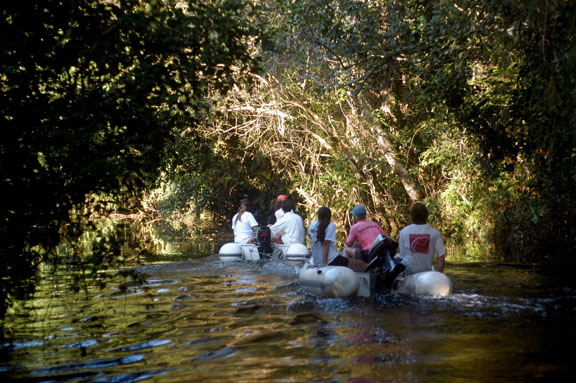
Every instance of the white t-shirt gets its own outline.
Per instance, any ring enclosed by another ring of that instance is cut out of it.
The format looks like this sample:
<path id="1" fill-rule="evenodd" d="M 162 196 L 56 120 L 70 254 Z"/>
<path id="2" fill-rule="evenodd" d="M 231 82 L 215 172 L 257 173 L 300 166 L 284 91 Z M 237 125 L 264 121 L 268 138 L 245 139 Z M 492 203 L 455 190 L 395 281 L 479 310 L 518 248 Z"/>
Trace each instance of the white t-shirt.
<path id="1" fill-rule="evenodd" d="M 445 246 L 441 235 L 439 231 L 428 224 L 419 225 L 411 224 L 400 231 L 399 240 L 399 248 L 402 259 L 402 263 L 406 266 L 406 274 L 412 274 L 424 271 L 431 271 L 435 254 L 439 257 L 445 256 Z"/>
<path id="2" fill-rule="evenodd" d="M 281 209 L 277 209 L 274 214 L 275 214 L 276 221 L 277 221 L 281 218 L 283 217 L 284 213 L 282 209 L 280 208 Z"/>
<path id="3" fill-rule="evenodd" d="M 282 208 L 278 208 L 280 209 L 276 210 L 274 214 L 275 214 L 276 221 L 280 220 L 284 215 L 285 214 Z M 290 211 L 293 212 L 293 210 Z"/>
<path id="4" fill-rule="evenodd" d="M 270 227 L 271 233 L 275 235 L 280 233 L 284 244 L 292 244 L 296 243 L 305 244 L 305 230 L 303 221 L 301 217 L 294 212 L 290 211 L 290 212 L 285 213 L 283 217 Z"/>
<path id="5" fill-rule="evenodd" d="M 233 217 L 232 222 L 232 227 L 234 231 L 234 243 L 245 244 L 253 235 L 253 227 L 258 226 L 258 224 L 252 213 L 248 212 L 244 212 L 239 220 L 237 222 L 238 213 Z"/>
<path id="6" fill-rule="evenodd" d="M 310 238 L 311 250 L 312 259 L 315 266 L 319 266 L 323 264 L 323 243 L 318 241 L 317 242 L 317 237 L 319 221 L 318 220 L 314 220 L 309 227 L 308 234 Z M 339 254 L 335 246 L 336 238 L 336 226 L 334 222 L 330 222 L 330 224 L 326 227 L 324 240 L 327 240 L 331 242 L 329 249 L 327 262 L 328 264 L 334 260 Z"/>

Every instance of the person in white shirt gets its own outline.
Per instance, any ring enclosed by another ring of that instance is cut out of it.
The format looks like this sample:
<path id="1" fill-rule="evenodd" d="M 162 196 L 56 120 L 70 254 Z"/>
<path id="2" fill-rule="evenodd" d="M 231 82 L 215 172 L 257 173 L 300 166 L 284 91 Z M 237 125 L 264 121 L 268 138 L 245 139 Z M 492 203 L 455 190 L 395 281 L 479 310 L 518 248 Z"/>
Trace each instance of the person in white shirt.
<path id="1" fill-rule="evenodd" d="M 312 261 L 313 265 L 317 267 L 321 267 L 329 265 L 334 266 L 344 266 L 360 272 L 365 269 L 366 263 L 357 259 L 350 259 L 340 254 L 335 246 L 336 240 L 336 227 L 335 223 L 331 221 L 331 210 L 326 207 L 321 207 L 317 213 L 318 219 L 313 221 L 310 226 L 308 232 L 310 240 Z"/>
<path id="2" fill-rule="evenodd" d="M 402 261 L 406 268 L 405 274 L 414 274 L 419 272 L 435 270 L 443 273 L 445 262 L 445 246 L 441 235 L 439 231 L 427 223 L 428 211 L 425 205 L 418 202 L 411 207 L 410 215 L 413 223 L 402 229 L 399 236 L 399 248 Z M 434 254 L 437 258 L 436 269 L 433 268 Z"/>
<path id="3" fill-rule="evenodd" d="M 283 194 L 281 194 L 277 196 L 276 203 L 276 209 L 274 213 L 275 217 L 275 221 L 277 221 L 281 219 L 284 214 L 284 213 L 281 206 L 284 201 L 288 200 L 288 196 Z"/>
<path id="4" fill-rule="evenodd" d="M 234 232 L 234 242 L 240 244 L 255 243 L 255 233 L 259 229 L 258 223 L 252 213 L 249 211 L 251 207 L 249 200 L 245 199 L 241 201 L 241 205 L 232 220 L 232 228 Z"/>
<path id="5" fill-rule="evenodd" d="M 301 244 L 305 244 L 305 233 L 306 235 L 303 219 L 298 214 L 294 213 L 294 205 L 289 199 L 281 203 L 284 214 L 277 222 L 270 226 L 270 230 L 272 235 L 272 242 L 280 244 L 293 244 L 297 243 Z"/>

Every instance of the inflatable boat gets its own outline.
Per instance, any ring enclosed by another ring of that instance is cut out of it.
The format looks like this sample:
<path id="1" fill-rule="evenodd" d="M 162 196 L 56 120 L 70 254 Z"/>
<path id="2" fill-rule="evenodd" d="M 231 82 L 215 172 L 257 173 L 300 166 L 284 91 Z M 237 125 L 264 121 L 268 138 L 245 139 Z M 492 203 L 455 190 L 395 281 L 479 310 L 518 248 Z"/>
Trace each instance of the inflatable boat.
<path id="1" fill-rule="evenodd" d="M 452 282 L 445 274 L 434 271 L 429 271 L 408 275 L 404 274 L 405 267 L 395 257 L 399 244 L 391 238 L 382 236 L 375 241 L 368 255 L 369 262 L 363 272 L 355 272 L 350 268 L 342 266 L 336 266 L 314 267 L 310 262 L 305 264 L 302 268 L 299 275 L 299 283 L 304 291 L 322 297 L 369 297 L 375 294 L 390 293 L 396 293 L 408 295 L 424 295 L 438 297 L 444 297 L 452 293 Z"/>
<path id="2" fill-rule="evenodd" d="M 309 257 L 309 252 L 306 246 L 302 244 L 276 244 L 273 246 L 271 240 L 269 228 L 261 228 L 258 233 L 256 244 L 249 244 L 227 243 L 222 246 L 219 251 L 219 259 L 224 262 L 237 261 L 254 261 L 270 259 L 283 261 L 292 264 L 300 266 L 306 263 Z"/>
<path id="3" fill-rule="evenodd" d="M 284 261 L 289 263 L 302 265 L 308 260 L 309 252 L 305 245 L 301 244 L 295 244 L 287 245 L 283 244 L 274 246 L 271 252 L 262 252 L 257 244 L 248 244 L 226 243 L 219 249 L 219 259 L 224 262 L 237 261 L 254 261 L 272 259 Z"/>
<path id="4" fill-rule="evenodd" d="M 435 271 L 422 272 L 411 275 L 398 275 L 391 287 L 381 281 L 378 273 L 365 273 L 355 272 L 350 268 L 342 266 L 328 266 L 319 268 L 306 264 L 302 269 L 299 275 L 299 283 L 304 291 L 322 297 L 369 297 L 376 294 L 391 293 L 397 293 L 407 295 L 424 295 L 438 297 L 444 297 L 452 293 L 452 282 L 445 274 Z"/>

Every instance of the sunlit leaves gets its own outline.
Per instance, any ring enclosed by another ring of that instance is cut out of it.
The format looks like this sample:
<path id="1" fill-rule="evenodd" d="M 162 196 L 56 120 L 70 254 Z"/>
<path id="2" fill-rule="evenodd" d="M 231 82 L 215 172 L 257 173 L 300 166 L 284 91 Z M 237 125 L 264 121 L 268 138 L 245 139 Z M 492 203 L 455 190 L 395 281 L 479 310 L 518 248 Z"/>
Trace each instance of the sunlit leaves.
<path id="1" fill-rule="evenodd" d="M 344 199 L 361 200 L 382 209 L 392 207 L 395 216 L 410 204 L 398 189 L 402 173 L 385 160 L 392 152 L 407 166 L 405 174 L 418 180 L 428 202 L 435 204 L 439 224 L 453 242 L 478 241 L 488 250 L 493 244 L 487 240 L 489 231 L 508 221 L 500 218 L 503 211 L 512 212 L 509 221 L 536 222 L 520 216 L 523 211 L 513 205 L 540 200 L 544 207 L 529 214 L 543 219 L 564 203 L 573 206 L 574 200 L 565 193 L 573 188 L 574 108 L 574 9 L 567 1 L 525 2 L 485 0 L 437 1 L 307 1 L 291 0 L 266 2 L 275 11 L 268 36 L 267 67 L 278 84 L 271 92 L 274 107 L 291 115 L 290 123 L 283 126 L 281 138 L 273 139 L 277 127 L 272 120 L 265 123 L 267 142 L 275 142 L 274 151 L 265 146 L 259 153 L 272 157 L 272 163 L 291 164 L 298 179 L 298 190 L 310 201 L 329 200 L 337 206 Z M 286 143 L 285 135 L 295 138 Z M 306 169 L 303 175 L 295 170 Z"/>

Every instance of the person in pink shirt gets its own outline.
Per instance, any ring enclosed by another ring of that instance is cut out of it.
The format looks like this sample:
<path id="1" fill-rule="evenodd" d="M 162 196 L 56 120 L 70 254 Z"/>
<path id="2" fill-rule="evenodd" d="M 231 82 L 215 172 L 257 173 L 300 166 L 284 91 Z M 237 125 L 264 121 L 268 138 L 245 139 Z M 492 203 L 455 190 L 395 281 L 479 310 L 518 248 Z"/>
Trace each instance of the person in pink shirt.
<path id="1" fill-rule="evenodd" d="M 347 257 L 353 259 L 359 259 L 369 263 L 368 254 L 370 249 L 374 241 L 379 234 L 386 236 L 386 232 L 381 227 L 378 223 L 366 219 L 366 210 L 364 206 L 360 205 L 354 207 L 351 213 L 355 216 L 355 221 L 350 230 L 343 253 Z"/>

